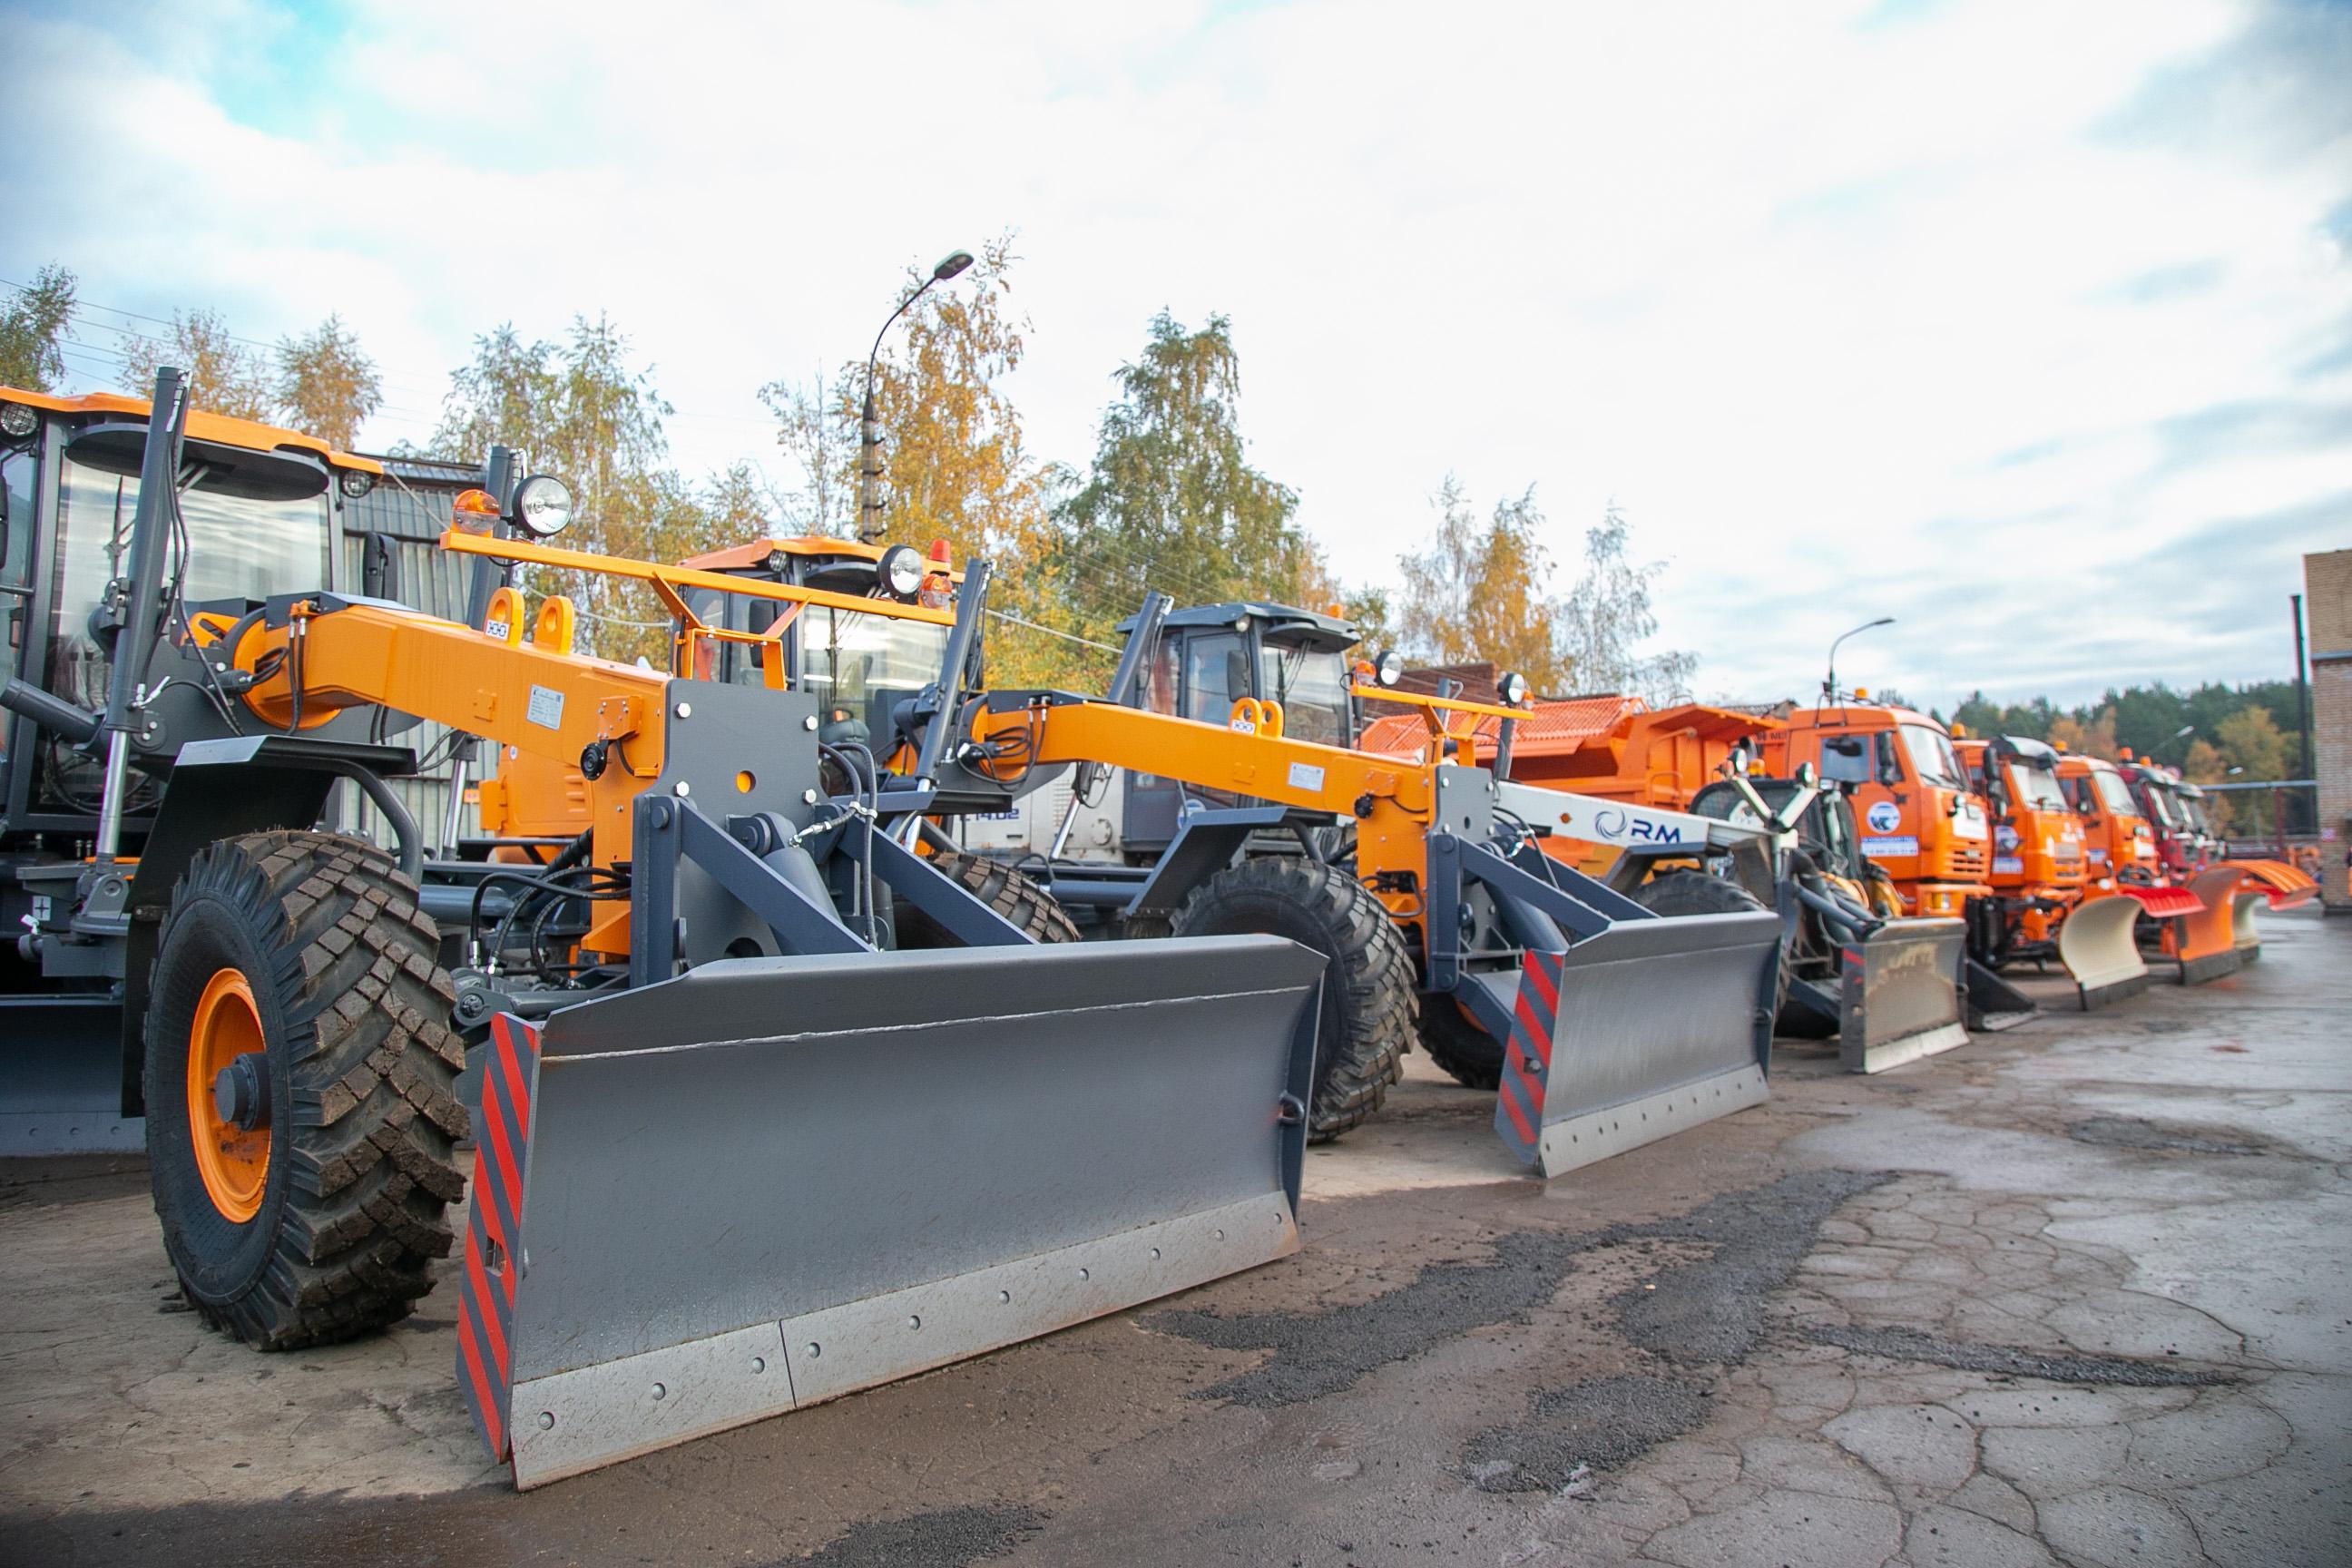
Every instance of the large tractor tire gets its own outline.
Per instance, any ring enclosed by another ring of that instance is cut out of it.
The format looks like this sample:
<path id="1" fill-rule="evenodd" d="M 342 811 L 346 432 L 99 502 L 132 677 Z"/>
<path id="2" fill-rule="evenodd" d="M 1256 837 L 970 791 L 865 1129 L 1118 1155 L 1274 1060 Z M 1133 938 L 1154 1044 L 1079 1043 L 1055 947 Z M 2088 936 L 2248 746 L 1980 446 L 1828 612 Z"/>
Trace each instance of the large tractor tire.
<path id="1" fill-rule="evenodd" d="M 1433 1062 L 1464 1086 L 1475 1089 L 1493 1090 L 1499 1087 L 1505 1047 L 1473 1019 L 1460 1003 L 1447 996 L 1433 995 L 1422 999 L 1419 1037 Z"/>
<path id="2" fill-rule="evenodd" d="M 436 961 L 437 931 L 388 855 L 364 840 L 309 831 L 274 831 L 219 841 L 197 852 L 176 887 L 160 934 L 145 1028 L 147 1138 L 155 1206 L 184 1298 L 207 1322 L 266 1351 L 346 1340 L 402 1320 L 431 1288 L 428 1269 L 453 1244 L 446 1207 L 465 1190 L 455 1147 L 467 1122 L 455 1087 L 465 1052 L 447 1025 L 455 987 Z"/>
<path id="3" fill-rule="evenodd" d="M 1402 1058 L 1415 1032 L 1416 1003 L 1412 966 L 1395 926 L 1381 904 L 1347 871 L 1302 858 L 1264 856 L 1224 869 L 1194 891 L 1174 921 L 1175 937 L 1257 933 L 1286 937 L 1323 954 L 1328 963 L 1308 1118 L 1310 1142 L 1328 1142 L 1370 1118 L 1402 1071 Z"/>
<path id="4" fill-rule="evenodd" d="M 1727 879 L 1692 871 L 1670 871 L 1654 877 L 1628 895 L 1637 903 L 1661 916 L 1750 914 L 1767 910 L 1767 907 L 1740 886 Z M 1783 942 L 1771 1002 L 1772 1015 L 1777 1021 L 1785 1008 L 1790 956 Z"/>
<path id="5" fill-rule="evenodd" d="M 1067 912 L 1033 879 L 1009 863 L 965 851 L 938 850 L 929 857 L 930 864 L 1037 942 L 1077 942 L 1081 936 Z M 951 938 L 928 916 L 907 902 L 898 905 L 898 945 L 911 950 L 955 945 Z"/>

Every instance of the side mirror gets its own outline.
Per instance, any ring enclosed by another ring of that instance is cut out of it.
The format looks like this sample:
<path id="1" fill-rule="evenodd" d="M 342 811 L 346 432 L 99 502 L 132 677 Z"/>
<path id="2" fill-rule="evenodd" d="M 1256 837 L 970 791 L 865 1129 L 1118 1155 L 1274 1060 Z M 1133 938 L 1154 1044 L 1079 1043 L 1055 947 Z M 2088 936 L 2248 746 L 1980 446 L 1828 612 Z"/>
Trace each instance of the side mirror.
<path id="1" fill-rule="evenodd" d="M 1225 657 L 1227 697 L 1237 700 L 1241 698 L 1258 695 L 1255 689 L 1249 658 L 1245 650 L 1234 649 L 1228 652 Z"/>

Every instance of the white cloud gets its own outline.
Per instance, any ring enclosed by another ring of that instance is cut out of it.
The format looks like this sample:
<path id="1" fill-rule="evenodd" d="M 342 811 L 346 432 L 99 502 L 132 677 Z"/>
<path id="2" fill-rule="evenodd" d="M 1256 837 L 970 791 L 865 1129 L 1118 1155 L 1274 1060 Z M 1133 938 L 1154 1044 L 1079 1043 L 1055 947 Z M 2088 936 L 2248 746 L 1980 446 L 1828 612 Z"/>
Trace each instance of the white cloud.
<path id="1" fill-rule="evenodd" d="M 1256 458 L 1304 493 L 1304 518 L 1351 577 L 1381 579 L 1427 529 L 1426 495 L 1449 468 L 1485 496 L 1537 485 L 1564 561 L 1610 499 L 1630 508 L 1638 550 L 1674 561 L 1662 604 L 1664 639 L 1699 651 L 1706 689 L 1768 697 L 1806 689 L 1830 636 L 1879 612 L 1903 620 L 1849 650 L 1848 668 L 1934 701 L 1980 685 L 2074 697 L 2134 679 L 2252 679 L 2287 665 L 2281 617 L 2294 548 L 2352 542 L 2343 478 L 2352 367 L 2295 374 L 2352 328 L 2352 269 L 2320 226 L 2352 195 L 2352 133 L 2321 84 L 2352 66 L 2352 21 L 2215 0 L 1967 1 L 1694 6 L 945 4 L 912 6 L 366 4 L 327 24 L 228 0 L 157 9 L 135 26 L 57 8 L 6 17 L 16 83 L 0 126 L 61 156 L 12 161 L 0 277 L 65 260 L 94 300 L 152 312 L 210 303 L 263 339 L 341 310 L 385 365 L 393 407 L 372 434 L 421 436 L 469 336 L 502 320 L 551 336 L 575 310 L 609 310 L 658 368 L 678 458 L 701 468 L 765 448 L 757 384 L 859 354 L 906 264 L 1016 227 L 1032 356 L 1013 384 L 1036 451 L 1082 461 L 1112 372 L 1155 309 L 1234 317 Z M 2227 432 L 2189 452 L 2180 421 L 2238 404 L 2305 405 L 2294 442 Z M 2151 636 L 2142 561 L 2191 606 L 2178 627 Z M 2208 575 L 2271 574 L 2217 598 L 2164 552 L 2205 549 Z M 2272 519 L 2258 551 L 2226 546 L 2229 518 Z"/>

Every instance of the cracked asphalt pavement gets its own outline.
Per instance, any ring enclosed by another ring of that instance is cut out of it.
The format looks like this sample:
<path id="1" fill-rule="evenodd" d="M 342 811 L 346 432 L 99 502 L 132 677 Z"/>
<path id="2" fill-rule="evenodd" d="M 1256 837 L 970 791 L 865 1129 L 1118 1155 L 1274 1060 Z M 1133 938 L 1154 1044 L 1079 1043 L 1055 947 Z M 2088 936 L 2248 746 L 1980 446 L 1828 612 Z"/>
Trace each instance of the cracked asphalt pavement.
<path id="1" fill-rule="evenodd" d="M 2092 1016 L 2060 1013 L 1872 1079 L 1843 1077 L 1822 1048 L 1781 1043 L 1770 1103 L 1546 1184 L 1522 1177 L 1487 1130 L 1492 1098 L 1454 1088 L 1417 1059 L 1381 1121 L 1310 1158 L 1304 1253 L 1263 1269 L 955 1367 L 517 1496 L 478 1450 L 452 1381 L 454 1299 L 445 1284 L 395 1332 L 351 1346 L 260 1357 L 178 1313 L 139 1167 L 0 1171 L 0 1563 L 719 1563 L 780 1564 L 1412 1563 L 1735 1565 L 2331 1564 L 2352 1561 L 2352 922 L 2270 916 L 2261 962 L 2200 989 L 2165 984 Z"/>

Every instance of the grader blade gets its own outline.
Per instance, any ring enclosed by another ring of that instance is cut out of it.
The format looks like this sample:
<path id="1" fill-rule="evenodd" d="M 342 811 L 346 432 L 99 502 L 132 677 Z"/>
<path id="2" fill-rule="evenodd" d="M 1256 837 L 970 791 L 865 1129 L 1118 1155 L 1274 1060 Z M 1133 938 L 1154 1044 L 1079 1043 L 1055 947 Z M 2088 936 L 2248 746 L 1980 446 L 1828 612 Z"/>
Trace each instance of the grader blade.
<path id="1" fill-rule="evenodd" d="M 2232 929 L 2233 896 L 2243 877 L 2236 867 L 2213 867 L 2194 874 L 2186 889 L 2198 901 L 2200 908 L 2181 916 L 2171 934 L 2171 953 L 2179 964 L 2179 982 L 2183 984 L 2201 984 L 2236 972 L 2242 966 Z"/>
<path id="2" fill-rule="evenodd" d="M 2135 941 L 2134 928 L 2144 909 L 2142 902 L 2127 896 L 2107 894 L 2089 897 L 2066 913 L 2057 936 L 2058 953 L 2070 979 L 2074 983 L 2082 1010 L 2087 1011 L 2146 989 L 2150 974 Z"/>
<path id="3" fill-rule="evenodd" d="M 1561 952 L 1529 951 L 1513 989 L 1507 974 L 1496 977 L 1511 1018 L 1496 1116 L 1496 1131 L 1522 1160 L 1552 1177 L 1763 1101 L 1779 960 L 1780 917 L 1762 911 L 1620 921 Z"/>
<path id="4" fill-rule="evenodd" d="M 1322 959 L 1279 938 L 1234 937 L 718 961 L 665 983 L 553 1014 L 539 1032 L 503 1021 L 487 1076 L 478 1169 L 462 1282 L 459 1375 L 487 1442 L 523 1489 L 986 1352 L 1269 1261 L 1293 1251 Z"/>
<path id="5" fill-rule="evenodd" d="M 1864 942 L 1843 948 L 1840 1045 L 1841 1063 L 1849 1073 L 1875 1073 L 1966 1044 L 1964 981 L 1961 973 L 1966 949 L 1966 923 L 1958 919 L 1887 920 Z"/>

